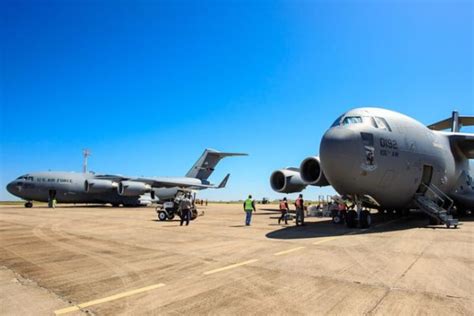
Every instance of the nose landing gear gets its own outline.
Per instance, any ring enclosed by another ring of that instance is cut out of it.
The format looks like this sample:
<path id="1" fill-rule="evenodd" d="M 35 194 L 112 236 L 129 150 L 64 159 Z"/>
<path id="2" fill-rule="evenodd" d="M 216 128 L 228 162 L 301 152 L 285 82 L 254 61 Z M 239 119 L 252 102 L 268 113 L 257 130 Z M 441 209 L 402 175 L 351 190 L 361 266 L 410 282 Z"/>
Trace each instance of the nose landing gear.
<path id="1" fill-rule="evenodd" d="M 24 206 L 26 208 L 32 208 L 33 207 L 33 203 L 30 201 L 29 201 L 25 203 Z"/>

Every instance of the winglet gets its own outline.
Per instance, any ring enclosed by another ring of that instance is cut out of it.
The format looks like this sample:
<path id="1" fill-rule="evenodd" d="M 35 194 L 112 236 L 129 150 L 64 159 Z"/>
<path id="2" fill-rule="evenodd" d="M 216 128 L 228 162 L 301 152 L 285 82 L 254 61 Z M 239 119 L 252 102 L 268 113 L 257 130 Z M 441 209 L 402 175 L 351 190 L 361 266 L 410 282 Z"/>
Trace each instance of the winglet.
<path id="1" fill-rule="evenodd" d="M 225 188 L 226 185 L 230 176 L 230 174 L 227 174 L 223 180 L 221 182 L 216 188 L 219 189 Z"/>

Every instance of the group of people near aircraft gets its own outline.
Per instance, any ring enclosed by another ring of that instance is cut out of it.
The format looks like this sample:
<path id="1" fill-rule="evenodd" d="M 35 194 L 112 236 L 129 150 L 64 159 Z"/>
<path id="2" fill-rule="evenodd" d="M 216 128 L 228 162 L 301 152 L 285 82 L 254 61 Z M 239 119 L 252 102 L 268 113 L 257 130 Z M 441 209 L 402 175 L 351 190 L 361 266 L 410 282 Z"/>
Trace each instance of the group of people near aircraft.
<path id="1" fill-rule="evenodd" d="M 295 208 L 295 222 L 296 226 L 303 226 L 305 225 L 304 221 L 305 215 L 305 208 L 304 204 L 303 195 L 299 194 L 298 198 L 296 199 L 294 204 Z M 279 209 L 281 213 L 281 215 L 278 219 L 278 224 L 279 224 L 283 221 L 287 224 L 288 224 L 288 220 L 290 217 L 290 209 L 288 204 L 288 200 L 285 196 L 283 199 L 279 201 Z"/>

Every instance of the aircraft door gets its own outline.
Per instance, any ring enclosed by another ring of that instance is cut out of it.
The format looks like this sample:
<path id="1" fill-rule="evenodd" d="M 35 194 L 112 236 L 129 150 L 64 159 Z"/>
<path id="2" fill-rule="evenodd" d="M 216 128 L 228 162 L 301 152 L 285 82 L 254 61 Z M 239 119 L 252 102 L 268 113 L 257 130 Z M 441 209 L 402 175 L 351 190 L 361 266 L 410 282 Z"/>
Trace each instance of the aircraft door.
<path id="1" fill-rule="evenodd" d="M 426 193 L 427 189 L 427 185 L 428 187 L 431 183 L 432 178 L 433 174 L 433 167 L 430 165 L 423 165 L 423 170 L 422 175 L 421 182 L 418 188 L 417 193 L 422 193 L 422 194 Z"/>

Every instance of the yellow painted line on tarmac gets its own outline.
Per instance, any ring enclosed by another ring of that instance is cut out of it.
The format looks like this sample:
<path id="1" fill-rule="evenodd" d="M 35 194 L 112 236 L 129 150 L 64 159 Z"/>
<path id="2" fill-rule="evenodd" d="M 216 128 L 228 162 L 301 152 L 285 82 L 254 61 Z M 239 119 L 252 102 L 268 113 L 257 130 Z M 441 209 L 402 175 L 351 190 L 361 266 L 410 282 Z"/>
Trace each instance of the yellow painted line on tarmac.
<path id="1" fill-rule="evenodd" d="M 212 270 L 202 273 L 205 275 L 208 275 L 223 271 L 246 265 L 259 261 L 259 259 L 254 259 L 250 260 L 235 264 Z"/>
<path id="2" fill-rule="evenodd" d="M 83 308 L 103 303 L 111 301 L 130 296 L 141 293 L 159 288 L 165 286 L 165 284 L 160 283 L 153 285 L 133 290 L 117 294 L 103 298 L 83 303 L 77 305 L 62 309 L 54 311 L 55 315 L 60 315 L 79 310 Z"/>
<path id="3" fill-rule="evenodd" d="M 273 254 L 276 256 L 278 256 L 286 254 L 300 250 L 306 248 L 306 247 L 302 246 L 304 247 L 299 247 L 290 249 L 288 250 L 275 253 Z"/>
<path id="4" fill-rule="evenodd" d="M 330 237 L 322 238 L 320 239 L 315 242 L 313 242 L 313 245 L 317 245 L 320 244 L 334 240 L 338 239 L 342 236 L 339 236 L 335 237 Z"/>

